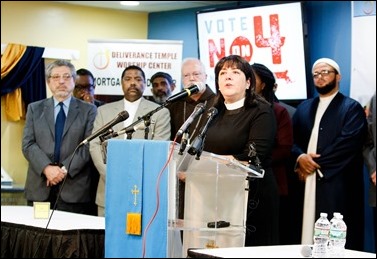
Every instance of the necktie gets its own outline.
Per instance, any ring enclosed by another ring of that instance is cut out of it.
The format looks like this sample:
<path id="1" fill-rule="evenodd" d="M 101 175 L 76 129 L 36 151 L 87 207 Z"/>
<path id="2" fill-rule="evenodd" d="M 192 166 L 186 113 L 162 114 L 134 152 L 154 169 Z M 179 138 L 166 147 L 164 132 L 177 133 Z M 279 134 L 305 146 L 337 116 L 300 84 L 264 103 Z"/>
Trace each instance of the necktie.
<path id="1" fill-rule="evenodd" d="M 61 101 L 59 104 L 60 108 L 60 110 L 57 116 L 55 124 L 55 140 L 54 157 L 54 161 L 55 163 L 59 163 L 60 159 L 60 152 L 62 135 L 66 118 L 66 116 L 63 107 L 64 104 Z"/>

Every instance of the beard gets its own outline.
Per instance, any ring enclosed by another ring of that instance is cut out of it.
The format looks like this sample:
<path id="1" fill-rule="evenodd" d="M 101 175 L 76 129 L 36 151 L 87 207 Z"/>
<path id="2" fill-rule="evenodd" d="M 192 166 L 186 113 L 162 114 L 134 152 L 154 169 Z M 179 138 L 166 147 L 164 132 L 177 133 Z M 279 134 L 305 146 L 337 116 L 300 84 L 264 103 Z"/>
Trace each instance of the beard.
<path id="1" fill-rule="evenodd" d="M 167 98 L 167 96 L 153 96 L 155 100 L 158 104 L 162 104 L 166 102 Z"/>
<path id="2" fill-rule="evenodd" d="M 336 79 L 335 79 L 326 85 L 322 87 L 319 87 L 315 86 L 316 89 L 319 94 L 324 95 L 325 95 L 331 92 L 336 86 Z"/>
<path id="3" fill-rule="evenodd" d="M 165 103 L 168 98 L 171 94 L 171 91 L 167 89 L 165 93 L 165 91 L 162 91 L 152 92 L 154 98 L 157 103 L 161 104 Z"/>

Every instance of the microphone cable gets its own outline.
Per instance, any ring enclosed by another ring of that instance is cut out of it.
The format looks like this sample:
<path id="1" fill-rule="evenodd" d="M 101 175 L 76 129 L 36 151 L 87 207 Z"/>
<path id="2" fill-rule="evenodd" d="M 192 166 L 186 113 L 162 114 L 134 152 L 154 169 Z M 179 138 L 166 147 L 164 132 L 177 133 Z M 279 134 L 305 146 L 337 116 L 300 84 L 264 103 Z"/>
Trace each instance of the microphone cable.
<path id="1" fill-rule="evenodd" d="M 62 182 L 61 186 L 57 195 L 57 197 L 50 215 L 48 219 L 48 221 L 40 239 L 37 246 L 35 253 L 34 253 L 32 258 L 36 258 L 37 252 L 38 252 L 40 247 L 41 247 L 42 240 L 44 239 L 46 233 L 51 220 L 55 210 L 56 210 L 57 205 L 61 195 L 61 193 L 65 184 L 66 180 L 68 177 L 68 173 L 70 169 L 73 158 L 76 152 L 81 145 L 79 144 L 75 149 L 71 156 L 70 160 L 69 161 L 67 170 L 67 174 L 64 178 Z"/>
<path id="2" fill-rule="evenodd" d="M 173 156 L 174 152 L 174 147 L 176 143 L 177 137 L 177 135 L 172 142 L 171 145 L 167 160 L 157 176 L 156 189 L 156 207 L 154 212 L 151 218 L 148 222 L 143 233 L 142 240 L 142 258 L 145 258 L 146 254 L 147 240 L 147 236 L 149 229 L 156 217 L 160 208 L 160 184 L 161 178 L 165 170 L 168 166 Z"/>

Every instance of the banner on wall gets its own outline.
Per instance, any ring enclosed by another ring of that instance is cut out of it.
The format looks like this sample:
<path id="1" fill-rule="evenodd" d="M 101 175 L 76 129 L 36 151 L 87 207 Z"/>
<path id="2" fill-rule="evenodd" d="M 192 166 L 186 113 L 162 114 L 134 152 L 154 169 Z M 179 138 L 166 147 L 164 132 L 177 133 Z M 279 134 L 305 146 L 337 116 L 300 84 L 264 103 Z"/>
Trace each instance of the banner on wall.
<path id="1" fill-rule="evenodd" d="M 88 40 L 88 69 L 92 72 L 95 77 L 96 87 L 94 92 L 98 95 L 123 95 L 121 84 L 121 75 L 125 68 L 131 65 L 136 65 L 142 68 L 145 74 L 147 87 L 144 92 L 146 96 L 151 95 L 151 84 L 149 80 L 154 73 L 161 71 L 170 74 L 176 83 L 176 88 L 173 93 L 180 91 L 182 53 L 183 45 L 183 41 L 157 40 L 145 40 L 126 39 L 122 40 Z"/>
<path id="2" fill-rule="evenodd" d="M 208 77 L 206 82 L 214 89 L 215 85 L 214 68 L 217 62 L 225 56 L 233 54 L 239 55 L 246 59 L 249 63 L 260 63 L 265 65 L 274 73 L 278 86 L 276 94 L 279 99 L 286 100 L 299 100 L 308 98 L 307 91 L 303 24 L 301 8 L 301 3 L 290 3 L 288 4 L 282 4 L 215 11 L 207 11 L 197 14 L 197 24 L 198 30 L 200 58 L 206 67 Z"/>
<path id="3" fill-rule="evenodd" d="M 376 89 L 376 9 L 376 1 L 352 1 L 352 48 L 351 58 L 352 62 L 351 67 L 351 76 L 350 97 L 360 102 L 363 107 L 369 102 Z"/>

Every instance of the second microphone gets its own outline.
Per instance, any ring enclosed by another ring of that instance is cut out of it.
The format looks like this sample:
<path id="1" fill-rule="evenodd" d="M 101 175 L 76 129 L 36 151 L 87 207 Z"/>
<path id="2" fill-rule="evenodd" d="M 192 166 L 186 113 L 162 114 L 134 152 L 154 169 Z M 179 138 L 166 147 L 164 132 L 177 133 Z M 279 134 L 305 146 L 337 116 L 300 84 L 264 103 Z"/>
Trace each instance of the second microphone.
<path id="1" fill-rule="evenodd" d="M 193 112 L 192 113 L 189 117 L 180 128 L 176 134 L 176 136 L 180 136 L 187 131 L 187 130 L 195 119 L 204 112 L 206 107 L 205 104 L 201 103 L 197 104 Z"/>

